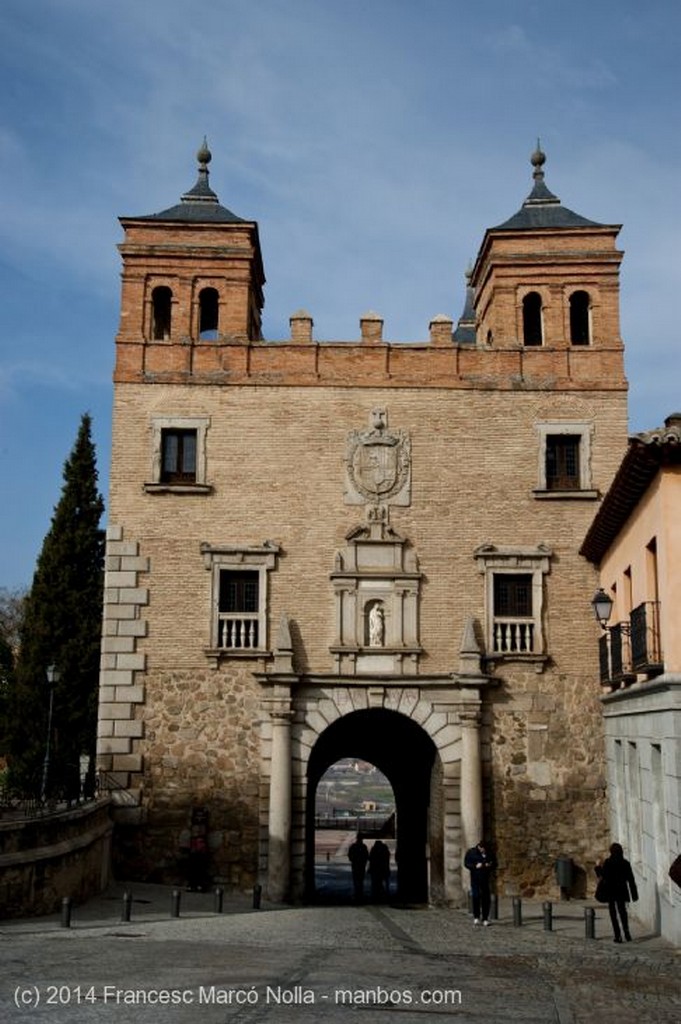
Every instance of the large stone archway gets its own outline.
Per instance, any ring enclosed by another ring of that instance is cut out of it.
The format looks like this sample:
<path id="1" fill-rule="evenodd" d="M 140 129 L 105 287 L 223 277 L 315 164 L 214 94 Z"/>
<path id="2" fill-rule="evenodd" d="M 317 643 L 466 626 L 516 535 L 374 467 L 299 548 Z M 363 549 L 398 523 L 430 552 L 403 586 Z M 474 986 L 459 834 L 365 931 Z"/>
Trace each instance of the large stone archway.
<path id="1" fill-rule="evenodd" d="M 393 789 L 396 806 L 396 844 L 397 894 L 400 901 L 418 903 L 427 902 L 429 897 L 429 865 L 431 848 L 436 845 L 435 864 L 442 865 L 441 847 L 443 842 L 442 807 L 438 800 L 431 808 L 432 777 L 437 757 L 437 747 L 422 727 L 402 713 L 382 708 L 370 708 L 351 712 L 331 724 L 320 736 L 310 754 L 307 773 L 305 840 L 305 890 L 307 898 L 314 897 L 314 815 L 317 784 L 328 767 L 343 757 L 356 757 L 373 763 L 388 779 Z"/>
<path id="2" fill-rule="evenodd" d="M 280 651 L 277 671 L 257 676 L 263 688 L 260 869 L 270 899 L 304 901 L 314 888 L 314 793 L 325 768 L 343 756 L 359 756 L 377 765 L 390 780 L 396 795 L 399 824 L 400 891 L 404 900 L 459 904 L 462 899 L 462 856 L 467 846 L 475 843 L 483 833 L 482 691 L 489 681 L 463 659 L 460 672 L 441 676 L 387 677 L 300 676 L 290 670 L 291 659 Z"/>

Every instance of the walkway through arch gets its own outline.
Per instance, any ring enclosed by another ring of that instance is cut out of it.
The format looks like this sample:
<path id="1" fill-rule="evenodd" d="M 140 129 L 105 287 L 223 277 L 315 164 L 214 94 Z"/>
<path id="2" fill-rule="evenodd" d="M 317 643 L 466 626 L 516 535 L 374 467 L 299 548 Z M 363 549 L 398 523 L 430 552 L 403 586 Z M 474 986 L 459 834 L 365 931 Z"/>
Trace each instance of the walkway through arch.
<path id="1" fill-rule="evenodd" d="M 439 764 L 435 744 L 423 729 L 411 719 L 397 712 L 380 708 L 355 711 L 333 722 L 319 737 L 310 755 L 307 776 L 305 864 L 305 888 L 308 899 L 315 900 L 314 859 L 315 823 L 315 795 L 319 781 L 328 767 L 344 757 L 356 757 L 374 764 L 388 779 L 395 793 L 396 819 L 397 898 L 404 903 L 426 903 L 429 896 L 429 850 L 439 873 L 441 857 L 437 855 L 442 846 L 441 815 L 431 802 L 431 792 L 435 791 L 433 775 L 438 774 Z"/>

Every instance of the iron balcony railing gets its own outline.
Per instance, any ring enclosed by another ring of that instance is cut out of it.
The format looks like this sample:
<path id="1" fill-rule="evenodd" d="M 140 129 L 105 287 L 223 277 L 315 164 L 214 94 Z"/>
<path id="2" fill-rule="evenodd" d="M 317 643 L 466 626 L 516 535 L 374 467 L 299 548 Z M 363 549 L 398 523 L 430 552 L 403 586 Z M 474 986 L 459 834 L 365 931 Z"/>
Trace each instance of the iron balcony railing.
<path id="1" fill-rule="evenodd" d="M 611 680 L 609 642 L 609 635 L 607 632 L 599 637 L 599 657 L 600 679 L 601 684 L 609 684 Z"/>
<path id="2" fill-rule="evenodd" d="M 625 680 L 632 675 L 631 659 L 628 623 L 617 623 L 609 628 L 610 641 L 611 677 L 613 681 L 618 682 Z"/>
<path id="3" fill-rule="evenodd" d="M 632 666 L 635 671 L 656 674 L 663 670 L 663 659 L 661 647 L 659 625 L 659 602 L 650 601 L 642 603 L 631 612 L 630 620 L 631 628 L 631 652 Z"/>
<path id="4" fill-rule="evenodd" d="M 627 684 L 635 680 L 638 673 L 653 676 L 663 671 L 663 653 L 661 647 L 659 625 L 659 602 L 644 602 L 631 611 L 630 620 L 614 624 L 599 638 L 599 658 L 600 680 L 602 684 Z"/>

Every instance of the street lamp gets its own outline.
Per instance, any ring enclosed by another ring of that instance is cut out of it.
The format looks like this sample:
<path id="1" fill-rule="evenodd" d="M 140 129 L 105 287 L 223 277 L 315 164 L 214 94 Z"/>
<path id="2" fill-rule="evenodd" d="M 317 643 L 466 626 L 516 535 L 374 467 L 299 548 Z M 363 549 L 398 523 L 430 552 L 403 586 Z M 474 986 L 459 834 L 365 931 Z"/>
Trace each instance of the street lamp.
<path id="1" fill-rule="evenodd" d="M 40 795 L 41 803 L 44 803 L 46 794 L 47 782 L 50 760 L 50 751 L 53 711 L 54 689 L 60 678 L 60 673 L 52 663 L 46 670 L 46 674 L 49 687 L 49 704 L 47 734 Z"/>
<path id="2" fill-rule="evenodd" d="M 600 587 L 592 599 L 591 604 L 597 621 L 604 630 L 608 630 L 608 623 L 614 603 L 611 597 Z"/>

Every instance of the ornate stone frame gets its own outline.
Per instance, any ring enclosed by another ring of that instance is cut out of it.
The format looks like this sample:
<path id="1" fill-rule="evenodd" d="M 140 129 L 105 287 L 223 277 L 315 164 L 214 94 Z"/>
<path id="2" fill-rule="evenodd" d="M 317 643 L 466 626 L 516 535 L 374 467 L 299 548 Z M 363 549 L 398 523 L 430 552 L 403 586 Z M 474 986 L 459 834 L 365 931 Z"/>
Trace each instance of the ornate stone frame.
<path id="1" fill-rule="evenodd" d="M 268 586 L 267 573 L 276 567 L 276 560 L 280 550 L 279 546 L 269 540 L 259 546 L 237 545 L 212 545 L 206 542 L 200 544 L 205 568 L 211 572 L 210 635 L 209 644 L 205 651 L 206 657 L 213 662 L 213 667 L 217 667 L 220 660 L 230 658 L 257 658 L 270 654 L 268 634 Z M 225 570 L 240 570 L 256 570 L 259 574 L 258 647 L 250 648 L 224 648 L 218 646 L 218 612 L 220 571 Z"/>
<path id="2" fill-rule="evenodd" d="M 544 576 L 550 572 L 550 560 L 554 551 L 542 543 L 534 547 L 497 547 L 491 544 L 485 544 L 476 549 L 474 553 L 479 570 L 484 577 L 484 594 L 485 610 L 484 619 L 486 655 L 488 666 L 495 661 L 515 660 L 535 663 L 540 672 L 548 658 L 544 624 Z M 532 575 L 532 622 L 534 630 L 534 652 L 528 653 L 495 651 L 494 636 L 494 576 L 503 573 L 512 574 L 522 573 Z"/>

